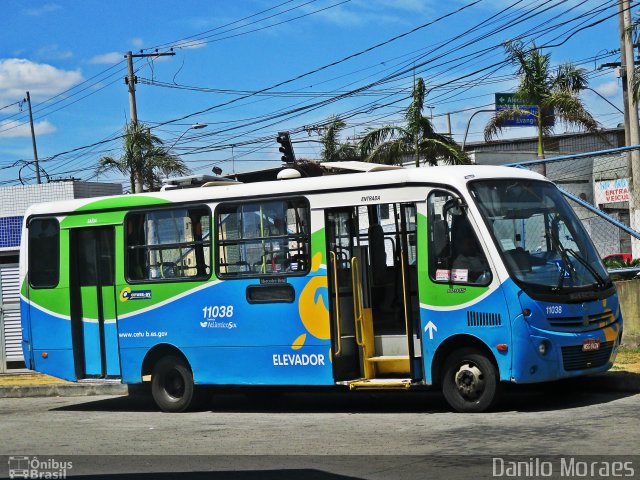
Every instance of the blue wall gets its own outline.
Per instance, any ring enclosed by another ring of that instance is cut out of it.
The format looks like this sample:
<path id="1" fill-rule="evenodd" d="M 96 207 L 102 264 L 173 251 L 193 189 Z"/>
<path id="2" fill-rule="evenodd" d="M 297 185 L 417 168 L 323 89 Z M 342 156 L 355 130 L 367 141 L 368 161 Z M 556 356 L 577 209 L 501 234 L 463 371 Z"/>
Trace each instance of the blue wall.
<path id="1" fill-rule="evenodd" d="M 10 217 L 0 217 L 0 248 L 7 247 L 17 247 L 20 245 L 21 231 L 23 216 L 14 216 Z"/>

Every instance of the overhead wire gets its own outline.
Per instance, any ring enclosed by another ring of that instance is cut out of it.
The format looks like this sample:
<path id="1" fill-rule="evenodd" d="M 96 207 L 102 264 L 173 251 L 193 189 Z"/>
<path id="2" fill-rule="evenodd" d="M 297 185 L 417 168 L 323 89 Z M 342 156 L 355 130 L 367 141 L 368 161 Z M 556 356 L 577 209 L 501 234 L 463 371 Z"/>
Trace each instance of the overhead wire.
<path id="1" fill-rule="evenodd" d="M 160 122 L 159 125 L 166 124 L 166 122 L 164 123 Z"/>

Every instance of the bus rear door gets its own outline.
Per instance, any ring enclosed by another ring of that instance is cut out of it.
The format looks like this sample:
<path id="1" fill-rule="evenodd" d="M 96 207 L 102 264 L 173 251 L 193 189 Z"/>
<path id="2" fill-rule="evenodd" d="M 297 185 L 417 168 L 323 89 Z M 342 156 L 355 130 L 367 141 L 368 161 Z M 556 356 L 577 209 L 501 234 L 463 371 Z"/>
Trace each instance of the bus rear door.
<path id="1" fill-rule="evenodd" d="M 77 378 L 120 378 L 120 368 L 115 307 L 116 303 L 115 288 L 115 234 L 113 225 L 103 227 L 75 228 L 70 231 L 70 277 L 71 319 L 75 366 Z"/>

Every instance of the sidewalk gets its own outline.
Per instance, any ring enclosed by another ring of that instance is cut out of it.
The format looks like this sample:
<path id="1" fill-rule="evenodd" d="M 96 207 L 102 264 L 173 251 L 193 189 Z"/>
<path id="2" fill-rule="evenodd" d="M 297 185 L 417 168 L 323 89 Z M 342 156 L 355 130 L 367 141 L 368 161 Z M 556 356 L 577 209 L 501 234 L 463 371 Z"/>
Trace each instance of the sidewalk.
<path id="1" fill-rule="evenodd" d="M 0 375 L 0 398 L 15 398 L 32 397 L 55 396 L 78 396 L 101 395 L 128 395 L 128 390 L 127 385 L 123 385 L 115 382 L 100 382 L 102 381 L 75 383 L 62 380 L 42 374 L 28 371 L 18 373 L 4 374 Z"/>

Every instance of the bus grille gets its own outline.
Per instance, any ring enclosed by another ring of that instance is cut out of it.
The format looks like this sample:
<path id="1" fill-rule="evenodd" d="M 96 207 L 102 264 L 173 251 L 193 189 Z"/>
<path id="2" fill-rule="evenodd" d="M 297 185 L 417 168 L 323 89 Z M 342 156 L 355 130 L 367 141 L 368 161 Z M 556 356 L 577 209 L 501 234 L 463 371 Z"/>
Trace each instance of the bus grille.
<path id="1" fill-rule="evenodd" d="M 612 312 L 601 312 L 601 313 L 590 315 L 585 318 L 581 316 L 569 317 L 551 317 L 547 319 L 550 326 L 565 329 L 581 330 L 599 328 L 603 328 L 615 322 L 615 318 Z"/>
<path id="2" fill-rule="evenodd" d="M 610 357 L 615 342 L 611 341 L 602 343 L 598 351 L 582 351 L 582 345 L 562 347 L 563 366 L 565 371 L 569 371 L 586 369 L 600 367 L 606 364 Z"/>
<path id="3" fill-rule="evenodd" d="M 500 314 L 493 313 L 479 312 L 468 311 L 467 314 L 468 326 L 472 327 L 473 326 L 501 326 L 501 319 Z"/>

